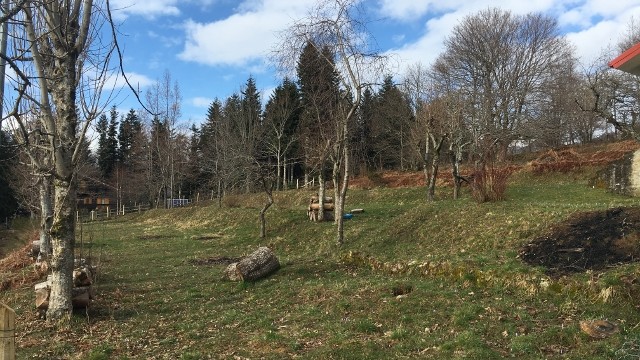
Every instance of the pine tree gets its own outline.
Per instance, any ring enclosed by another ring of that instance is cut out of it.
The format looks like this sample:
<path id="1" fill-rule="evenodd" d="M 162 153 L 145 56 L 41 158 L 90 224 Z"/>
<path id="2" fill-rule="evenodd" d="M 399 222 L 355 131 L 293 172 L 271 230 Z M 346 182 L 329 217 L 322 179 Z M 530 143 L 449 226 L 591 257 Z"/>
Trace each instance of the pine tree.
<path id="1" fill-rule="evenodd" d="M 130 165 L 132 152 L 136 143 L 136 139 L 142 131 L 142 123 L 135 110 L 131 109 L 130 110 L 120 124 L 118 134 L 118 159 L 125 165 Z"/>
<path id="2" fill-rule="evenodd" d="M 370 126 L 370 141 L 373 158 L 371 158 L 380 170 L 385 169 L 405 169 L 405 156 L 409 153 L 407 143 L 409 123 L 412 118 L 412 111 L 408 100 L 399 88 L 394 84 L 392 76 L 386 76 L 381 87 L 374 100 Z"/>
<path id="3" fill-rule="evenodd" d="M 332 150 L 336 153 L 341 152 L 333 146 L 339 144 L 336 121 L 339 115 L 340 93 L 338 75 L 335 71 L 333 64 L 334 56 L 327 46 L 319 51 L 316 45 L 309 42 L 302 51 L 297 66 L 297 70 L 303 110 L 301 114 L 301 129 L 303 130 L 300 134 L 302 154 L 305 164 L 305 182 L 307 182 L 309 173 L 315 170 L 319 177 L 319 196 L 321 200 L 320 208 L 323 207 L 325 175 L 327 162 Z M 324 213 L 319 211 L 319 220 L 324 220 Z"/>
<path id="4" fill-rule="evenodd" d="M 98 141 L 97 157 L 97 161 L 100 172 L 102 178 L 105 179 L 109 178 L 113 168 L 113 160 L 110 156 L 109 142 L 108 139 L 109 122 L 107 117 L 105 114 L 101 114 L 97 122 L 96 126 L 96 130 L 99 136 Z"/>

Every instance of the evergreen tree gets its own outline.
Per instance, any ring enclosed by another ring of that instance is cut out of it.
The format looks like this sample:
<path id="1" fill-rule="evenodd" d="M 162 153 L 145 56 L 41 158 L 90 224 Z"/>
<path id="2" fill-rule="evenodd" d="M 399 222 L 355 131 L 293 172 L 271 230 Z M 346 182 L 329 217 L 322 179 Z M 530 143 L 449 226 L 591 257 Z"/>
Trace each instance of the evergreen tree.
<path id="1" fill-rule="evenodd" d="M 142 123 L 135 110 L 131 109 L 130 110 L 120 124 L 118 134 L 118 159 L 125 165 L 130 165 L 132 152 L 136 144 L 136 140 L 142 131 Z"/>
<path id="2" fill-rule="evenodd" d="M 113 169 L 114 159 L 111 157 L 110 144 L 108 140 L 109 130 L 109 120 L 105 114 L 101 114 L 96 125 L 96 130 L 99 136 L 98 140 L 97 161 L 101 176 L 104 179 L 108 179 L 110 176 Z"/>
<path id="3" fill-rule="evenodd" d="M 1 144 L 0 149 L 0 221 L 4 222 L 5 218 L 14 214 L 17 209 L 18 205 L 14 191 L 10 185 L 11 172 L 17 165 L 17 159 L 15 146 L 9 135 L 0 129 Z"/>
<path id="4" fill-rule="evenodd" d="M 262 110 L 260 97 L 253 77 L 249 77 L 242 92 L 241 105 L 241 117 L 242 121 L 241 136 L 241 147 L 239 150 L 239 154 L 243 160 L 241 166 L 244 171 L 245 192 L 253 191 L 255 178 L 253 169 L 254 167 L 254 160 L 258 158 L 261 151 L 259 148 L 259 141 L 261 129 Z"/>
<path id="5" fill-rule="evenodd" d="M 110 112 L 110 118 L 109 120 L 105 114 L 101 114 L 98 120 L 96 130 L 99 135 L 98 143 L 97 160 L 101 176 L 104 180 L 108 180 L 111 176 L 118 160 L 117 121 L 118 114 L 114 105 Z"/>
<path id="6" fill-rule="evenodd" d="M 340 142 L 338 131 L 337 120 L 340 116 L 339 111 L 340 99 L 339 78 L 333 65 L 334 55 L 327 46 L 319 50 L 314 43 L 308 42 L 303 50 L 298 61 L 297 70 L 302 105 L 300 138 L 302 152 L 301 156 L 305 164 L 305 182 L 309 181 L 308 177 L 311 172 L 315 172 L 319 177 L 319 196 L 322 202 L 325 190 L 324 186 L 327 162 L 333 151 L 334 159 L 338 159 L 340 151 L 337 146 Z M 324 215 L 321 210 L 319 220 L 324 220 Z"/>
<path id="7" fill-rule="evenodd" d="M 191 136 L 189 140 L 189 151 L 184 182 L 184 190 L 188 196 L 193 197 L 201 188 L 203 183 L 206 179 L 204 177 L 204 173 L 202 165 L 202 150 L 201 141 L 202 137 L 201 130 L 194 124 L 191 125 Z"/>
<path id="8" fill-rule="evenodd" d="M 221 146 L 224 142 L 222 137 L 224 133 L 222 127 L 224 119 L 223 106 L 220 100 L 217 97 L 208 108 L 206 121 L 202 126 L 199 133 L 200 137 L 199 142 L 201 153 L 201 168 L 203 183 L 210 189 L 218 188 L 218 197 L 221 197 L 223 177 L 221 162 L 224 158 L 225 148 Z"/>
<path id="9" fill-rule="evenodd" d="M 364 90 L 360 106 L 358 110 L 356 125 L 353 141 L 354 160 L 354 165 L 359 166 L 361 172 L 367 171 L 372 164 L 369 162 L 374 158 L 373 143 L 371 137 L 371 123 L 374 117 L 374 93 L 368 88 Z"/>
<path id="10" fill-rule="evenodd" d="M 388 169 L 405 168 L 405 156 L 409 153 L 407 143 L 409 123 L 412 118 L 412 113 L 409 101 L 399 88 L 395 85 L 391 76 L 386 76 L 380 90 L 376 96 L 374 101 L 370 127 L 371 135 L 370 141 L 373 158 L 379 169 Z"/>

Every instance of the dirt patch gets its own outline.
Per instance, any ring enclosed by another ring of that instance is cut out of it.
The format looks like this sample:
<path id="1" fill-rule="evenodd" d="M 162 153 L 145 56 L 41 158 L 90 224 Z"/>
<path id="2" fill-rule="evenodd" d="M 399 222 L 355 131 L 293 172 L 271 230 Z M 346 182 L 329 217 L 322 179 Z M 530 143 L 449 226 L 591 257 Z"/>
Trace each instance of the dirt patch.
<path id="1" fill-rule="evenodd" d="M 228 265 L 239 261 L 243 258 L 232 258 L 224 256 L 217 256 L 219 257 L 214 257 L 198 259 L 192 259 L 188 262 L 193 265 L 203 266 L 220 265 Z"/>
<path id="2" fill-rule="evenodd" d="M 553 226 L 547 235 L 534 239 L 520 250 L 519 257 L 525 262 L 534 266 L 545 266 L 551 275 L 560 275 L 581 272 L 588 270 L 600 270 L 624 263 L 637 262 L 640 258 L 640 207 L 629 207 L 627 208 L 614 208 L 604 211 L 596 211 L 577 213 L 564 222 Z"/>

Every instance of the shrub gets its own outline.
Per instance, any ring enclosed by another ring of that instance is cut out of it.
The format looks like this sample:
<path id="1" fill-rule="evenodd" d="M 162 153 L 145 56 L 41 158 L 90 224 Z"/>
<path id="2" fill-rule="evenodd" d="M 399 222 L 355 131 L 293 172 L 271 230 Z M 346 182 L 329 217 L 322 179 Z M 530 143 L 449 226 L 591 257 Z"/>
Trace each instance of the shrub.
<path id="1" fill-rule="evenodd" d="M 472 197 L 479 203 L 501 201 L 505 199 L 505 195 L 509 178 L 513 171 L 513 169 L 509 167 L 495 167 L 493 163 L 485 164 L 478 170 L 473 173 L 471 183 Z"/>

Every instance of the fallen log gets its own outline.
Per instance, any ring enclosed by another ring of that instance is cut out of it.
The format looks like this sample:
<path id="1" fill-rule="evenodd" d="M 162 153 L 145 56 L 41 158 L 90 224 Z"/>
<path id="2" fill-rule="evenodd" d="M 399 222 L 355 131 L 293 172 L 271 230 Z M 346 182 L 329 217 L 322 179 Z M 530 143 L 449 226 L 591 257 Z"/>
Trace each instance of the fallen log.
<path id="1" fill-rule="evenodd" d="M 48 308 L 49 292 L 49 288 L 47 283 L 47 287 L 43 287 L 39 288 L 37 286 L 41 284 L 43 283 L 41 283 L 37 285 L 36 284 L 36 288 L 35 292 L 36 298 L 35 302 L 36 308 L 40 310 L 44 310 Z"/>
<path id="2" fill-rule="evenodd" d="M 279 261 L 273 252 L 268 247 L 259 247 L 256 251 L 240 260 L 239 262 L 230 264 L 225 271 L 225 276 L 228 280 L 235 281 L 254 281 L 265 277 L 278 270 L 280 267 Z"/>
<path id="3" fill-rule="evenodd" d="M 85 308 L 89 305 L 90 301 L 94 296 L 93 290 L 91 286 L 84 286 L 82 287 L 76 287 L 72 288 L 72 304 L 73 308 Z M 37 287 L 35 292 L 36 296 L 35 304 L 37 309 L 41 310 L 45 310 L 48 308 L 50 292 L 50 288 L 46 282 L 35 285 Z M 40 285 L 42 284 L 46 284 L 46 286 Z"/>

